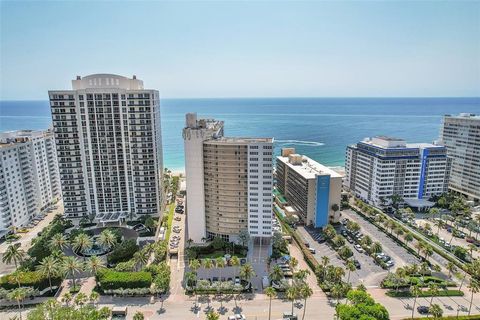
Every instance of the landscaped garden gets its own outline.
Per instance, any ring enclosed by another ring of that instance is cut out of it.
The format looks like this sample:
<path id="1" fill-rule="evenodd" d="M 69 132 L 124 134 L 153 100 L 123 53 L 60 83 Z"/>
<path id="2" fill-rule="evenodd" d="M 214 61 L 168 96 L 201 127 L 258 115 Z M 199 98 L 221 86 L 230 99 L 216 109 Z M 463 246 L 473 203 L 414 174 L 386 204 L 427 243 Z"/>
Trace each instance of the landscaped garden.
<path id="1" fill-rule="evenodd" d="M 214 238 L 208 245 L 202 246 L 189 246 L 186 251 L 187 257 L 190 259 L 213 259 L 226 256 L 224 255 L 236 256 L 240 258 L 246 257 L 249 248 L 242 244 L 237 244 L 232 242 L 228 242 L 220 238 Z M 242 241 L 240 242 L 245 244 L 248 243 L 248 239 Z"/>

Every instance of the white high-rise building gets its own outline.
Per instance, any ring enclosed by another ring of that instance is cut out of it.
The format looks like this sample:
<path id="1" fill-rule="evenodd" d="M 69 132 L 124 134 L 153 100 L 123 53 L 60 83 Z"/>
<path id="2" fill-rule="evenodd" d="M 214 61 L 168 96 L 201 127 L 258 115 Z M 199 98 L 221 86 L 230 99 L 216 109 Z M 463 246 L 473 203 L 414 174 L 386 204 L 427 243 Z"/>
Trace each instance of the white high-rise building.
<path id="1" fill-rule="evenodd" d="M 413 206 L 423 207 L 430 204 L 424 202 L 432 196 L 447 192 L 450 166 L 450 161 L 447 157 L 445 146 L 423 143 L 408 144 L 402 139 L 381 136 L 365 140 L 347 148 L 344 186 L 360 198 L 374 205 L 381 206 L 389 203 L 389 198 L 394 194 L 400 196 Z"/>
<path id="2" fill-rule="evenodd" d="M 196 114 L 186 114 L 186 126 L 183 131 L 183 135 L 185 142 L 185 164 L 187 184 L 187 199 L 186 203 L 187 215 L 188 237 L 197 243 L 209 238 L 220 237 L 228 241 L 236 241 L 242 231 L 248 232 L 253 239 L 258 240 L 271 237 L 273 175 L 272 171 L 273 155 L 273 138 L 239 138 L 223 136 L 223 122 L 210 119 L 203 119 L 197 120 Z"/>
<path id="3" fill-rule="evenodd" d="M 53 132 L 49 131 L 35 131 L 25 130 L 0 133 L 0 233 L 5 233 L 11 226 L 18 227 L 25 225 L 36 215 L 40 213 L 61 198 L 59 174 Z"/>
<path id="4" fill-rule="evenodd" d="M 142 81 L 133 76 L 133 79 L 111 74 L 94 74 L 71 81 L 73 90 L 61 90 L 49 91 L 53 123 L 56 141 L 65 211 L 66 216 L 70 218 L 93 216 L 100 222 L 111 222 L 132 219 L 142 215 L 159 216 L 163 210 L 162 176 L 163 168 L 159 94 L 156 90 L 144 89 Z"/>
<path id="5" fill-rule="evenodd" d="M 446 115 L 444 118 L 441 134 L 442 143 L 446 146 L 448 155 L 452 160 L 452 164 L 449 185 L 450 190 L 464 195 L 470 199 L 480 202 L 480 115 L 464 113 L 456 116 Z"/>

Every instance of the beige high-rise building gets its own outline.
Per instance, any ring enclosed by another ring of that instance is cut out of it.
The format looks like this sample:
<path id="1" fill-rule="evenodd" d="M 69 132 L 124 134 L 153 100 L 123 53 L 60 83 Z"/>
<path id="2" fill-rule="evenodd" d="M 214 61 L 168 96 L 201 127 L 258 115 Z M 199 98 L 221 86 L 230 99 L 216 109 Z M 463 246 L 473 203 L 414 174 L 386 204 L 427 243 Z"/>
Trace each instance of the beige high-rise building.
<path id="1" fill-rule="evenodd" d="M 446 146 L 448 156 L 452 161 L 449 185 L 449 189 L 453 191 L 464 195 L 470 199 L 480 202 L 480 115 L 476 115 L 464 113 L 456 116 L 445 115 L 441 135 L 442 143 Z"/>
<path id="2" fill-rule="evenodd" d="M 156 90 L 144 89 L 143 82 L 135 77 L 131 78 L 110 74 L 96 74 L 72 80 L 72 90 L 58 90 L 49 92 L 52 115 L 66 216 L 70 218 L 79 218 L 92 215 L 100 222 L 113 222 L 134 219 L 142 215 L 159 216 L 163 210 L 162 176 L 163 168 L 159 94 Z"/>
<path id="3" fill-rule="evenodd" d="M 198 244 L 205 238 L 220 237 L 228 241 L 236 241 L 240 232 L 247 231 L 252 238 L 258 239 L 271 237 L 272 205 L 272 193 L 273 175 L 272 171 L 273 153 L 273 138 L 239 138 L 223 136 L 223 122 L 203 119 L 196 120 L 196 114 L 187 114 L 187 125 L 184 130 L 187 188 L 187 213 L 188 237 Z"/>

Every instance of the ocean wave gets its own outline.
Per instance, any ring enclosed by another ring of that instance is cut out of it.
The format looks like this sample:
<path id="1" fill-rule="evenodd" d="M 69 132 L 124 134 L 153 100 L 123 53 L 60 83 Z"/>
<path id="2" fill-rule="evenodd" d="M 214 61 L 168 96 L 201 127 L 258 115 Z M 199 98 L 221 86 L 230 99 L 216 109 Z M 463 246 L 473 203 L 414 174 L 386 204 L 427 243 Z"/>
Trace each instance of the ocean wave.
<path id="1" fill-rule="evenodd" d="M 312 141 L 294 140 L 273 140 L 277 143 L 284 145 L 293 145 L 312 146 L 314 147 L 319 146 L 323 146 L 324 144 L 324 143 Z"/>

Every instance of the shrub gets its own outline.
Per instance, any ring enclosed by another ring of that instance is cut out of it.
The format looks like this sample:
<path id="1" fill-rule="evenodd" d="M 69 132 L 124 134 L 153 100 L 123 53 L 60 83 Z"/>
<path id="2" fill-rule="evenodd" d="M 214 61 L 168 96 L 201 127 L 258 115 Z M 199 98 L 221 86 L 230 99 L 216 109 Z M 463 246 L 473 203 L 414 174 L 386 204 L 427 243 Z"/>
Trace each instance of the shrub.
<path id="1" fill-rule="evenodd" d="M 124 289 L 145 288 L 149 288 L 152 282 L 152 277 L 151 273 L 147 272 L 119 272 L 106 269 L 99 272 L 97 276 L 100 286 L 104 290 L 111 290 L 123 288 Z"/>
<path id="2" fill-rule="evenodd" d="M 435 296 L 441 297 L 462 296 L 464 295 L 464 292 L 460 290 L 439 290 Z M 391 290 L 393 291 L 389 291 L 385 294 L 391 297 L 413 297 L 413 296 L 410 291 L 395 291 Z M 430 291 L 428 290 L 423 290 L 419 295 L 419 297 L 431 297 L 432 295 Z"/>
<path id="3" fill-rule="evenodd" d="M 72 226 L 71 220 L 65 220 L 62 216 L 57 215 L 52 221 L 49 225 L 42 230 L 41 235 L 37 236 L 32 242 L 33 243 L 31 247 L 28 251 L 28 255 L 33 258 L 35 264 L 37 264 L 44 258 L 48 256 L 52 253 L 49 242 L 54 235 L 59 233 L 63 233 L 66 229 Z"/>
<path id="4" fill-rule="evenodd" d="M 107 256 L 107 262 L 112 265 L 114 265 L 121 262 L 125 262 L 129 260 L 133 257 L 134 253 L 138 251 L 139 249 L 138 245 L 136 244 L 134 240 L 130 239 L 117 244 L 114 248 L 112 252 Z"/>
<path id="5" fill-rule="evenodd" d="M 29 271 L 25 272 L 18 272 L 16 277 L 12 274 L 6 275 L 0 278 L 0 287 L 8 290 L 17 288 L 19 281 L 21 287 L 32 287 L 40 291 L 44 289 L 49 287 L 49 282 L 47 277 L 43 276 L 40 272 L 34 271 Z M 62 280 L 57 276 L 52 278 L 52 286 L 59 286 Z M 18 276 L 18 283 L 17 281 L 17 275 Z"/>

